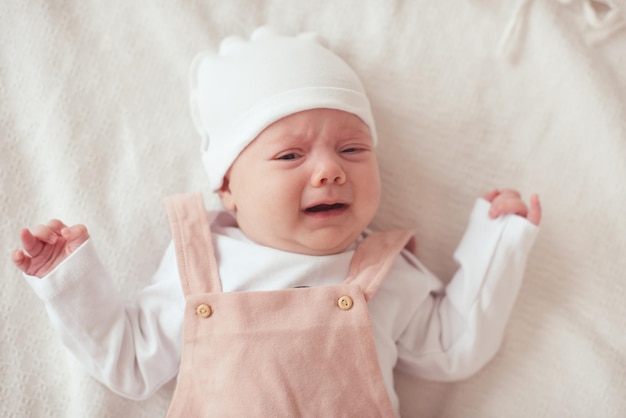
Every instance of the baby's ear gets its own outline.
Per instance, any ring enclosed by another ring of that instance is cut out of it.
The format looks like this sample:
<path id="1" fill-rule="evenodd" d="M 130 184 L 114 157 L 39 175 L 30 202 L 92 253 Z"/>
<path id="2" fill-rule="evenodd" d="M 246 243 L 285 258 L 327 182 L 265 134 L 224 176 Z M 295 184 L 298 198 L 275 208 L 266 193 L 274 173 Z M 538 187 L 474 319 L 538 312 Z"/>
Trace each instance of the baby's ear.
<path id="1" fill-rule="evenodd" d="M 236 211 L 236 205 L 231 191 L 229 185 L 229 181 L 228 176 L 225 176 L 222 185 L 218 191 L 218 195 L 225 209 L 229 211 Z"/>

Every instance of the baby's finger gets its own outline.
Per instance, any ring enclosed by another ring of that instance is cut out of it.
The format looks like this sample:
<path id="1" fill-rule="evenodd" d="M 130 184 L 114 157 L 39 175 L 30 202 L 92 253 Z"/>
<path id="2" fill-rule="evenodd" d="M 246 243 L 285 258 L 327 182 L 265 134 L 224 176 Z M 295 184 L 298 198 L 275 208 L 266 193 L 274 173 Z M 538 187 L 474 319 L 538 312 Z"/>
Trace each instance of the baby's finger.
<path id="1" fill-rule="evenodd" d="M 51 229 L 45 225 L 36 225 L 32 230 L 32 236 L 37 239 L 46 243 L 51 244 L 55 244 L 59 236 Z"/>
<path id="2" fill-rule="evenodd" d="M 80 224 L 64 228 L 62 231 L 62 235 L 64 239 L 66 239 L 68 244 L 66 248 L 66 253 L 70 254 L 83 244 L 89 237 L 87 228 L 83 224 Z"/>
<path id="3" fill-rule="evenodd" d="M 20 231 L 20 238 L 23 247 L 26 252 L 31 256 L 35 256 L 40 253 L 42 249 L 44 244 L 37 238 L 32 234 L 30 230 L 25 228 Z"/>
<path id="4" fill-rule="evenodd" d="M 504 198 L 512 198 L 521 199 L 521 194 L 517 191 L 518 190 L 505 188 L 500 191 L 500 195 Z"/>
<path id="5" fill-rule="evenodd" d="M 11 257 L 13 262 L 21 271 L 25 272 L 29 268 L 31 259 L 25 255 L 23 251 L 19 250 L 14 250 L 12 253 L 12 257 Z"/>
<path id="6" fill-rule="evenodd" d="M 541 219 L 542 211 L 541 205 L 537 194 L 532 194 L 530 201 L 530 206 L 528 212 L 527 219 L 535 225 L 539 225 Z"/>
<path id="7" fill-rule="evenodd" d="M 74 240 L 81 239 L 86 240 L 88 237 L 88 232 L 85 226 L 81 224 L 77 224 L 70 227 L 65 227 L 62 231 L 62 235 L 65 239 L 70 240 Z"/>
<path id="8" fill-rule="evenodd" d="M 493 202 L 489 213 L 490 217 L 495 218 L 501 215 L 506 214 L 515 214 L 524 217 L 526 217 L 528 213 L 528 209 L 524 202 L 516 198 L 511 198 L 509 199 L 499 199 Z"/>
<path id="9" fill-rule="evenodd" d="M 67 227 L 63 222 L 57 219 L 51 219 L 46 226 L 56 234 L 61 236 L 61 233 L 62 229 Z"/>
<path id="10" fill-rule="evenodd" d="M 497 189 L 495 189 L 490 192 L 484 194 L 483 197 L 483 198 L 489 202 L 492 202 L 500 193 L 501 192 Z"/>

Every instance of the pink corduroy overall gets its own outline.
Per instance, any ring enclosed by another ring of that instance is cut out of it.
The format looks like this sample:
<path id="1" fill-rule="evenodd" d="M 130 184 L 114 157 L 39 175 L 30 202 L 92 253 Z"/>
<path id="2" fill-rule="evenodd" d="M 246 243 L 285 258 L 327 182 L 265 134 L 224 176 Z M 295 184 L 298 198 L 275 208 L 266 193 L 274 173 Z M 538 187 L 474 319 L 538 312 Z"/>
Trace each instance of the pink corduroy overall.
<path id="1" fill-rule="evenodd" d="M 348 276 L 341 285 L 248 292 L 222 292 L 208 219 L 200 194 L 170 196 L 166 201 L 186 304 L 184 319 L 184 343 L 178 380 L 168 417 L 360 417 L 394 417 L 395 413 L 385 387 L 377 357 L 367 303 L 377 290 L 399 253 L 407 243 L 414 245 L 411 232 L 400 230 L 371 234 L 359 245 L 352 259 Z"/>

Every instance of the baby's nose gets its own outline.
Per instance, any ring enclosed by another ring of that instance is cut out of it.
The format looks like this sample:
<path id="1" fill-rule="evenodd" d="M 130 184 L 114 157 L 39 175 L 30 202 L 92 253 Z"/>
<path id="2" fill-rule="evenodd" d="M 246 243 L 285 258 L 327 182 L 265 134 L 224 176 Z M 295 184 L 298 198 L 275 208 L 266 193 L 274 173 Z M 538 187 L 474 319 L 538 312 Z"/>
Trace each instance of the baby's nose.
<path id="1" fill-rule="evenodd" d="M 335 184 L 339 185 L 344 184 L 346 180 L 346 176 L 345 172 L 339 163 L 333 159 L 328 158 L 319 162 L 312 176 L 311 182 L 314 187 L 318 187 L 329 184 Z"/>

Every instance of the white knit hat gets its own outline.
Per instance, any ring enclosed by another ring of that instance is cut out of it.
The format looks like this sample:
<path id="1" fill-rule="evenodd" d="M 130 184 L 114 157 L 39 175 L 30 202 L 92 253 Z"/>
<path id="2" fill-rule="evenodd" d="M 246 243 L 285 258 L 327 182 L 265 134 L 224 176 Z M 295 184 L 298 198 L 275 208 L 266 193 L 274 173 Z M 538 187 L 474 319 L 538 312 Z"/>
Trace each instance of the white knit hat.
<path id="1" fill-rule="evenodd" d="M 305 33 L 295 37 L 279 36 L 265 26 L 253 31 L 250 42 L 236 37 L 225 38 L 221 43 L 218 54 L 208 52 L 200 54 L 194 61 L 191 70 L 191 108 L 196 126 L 203 139 L 202 160 L 209 177 L 211 190 L 216 191 L 221 187 L 224 176 L 241 151 L 267 127 L 281 118 L 300 111 L 318 108 L 338 109 L 352 113 L 361 118 L 369 127 L 373 140 L 377 143 L 375 126 L 369 102 L 361 82 L 355 72 L 338 56 L 319 44 L 314 34 Z"/>

